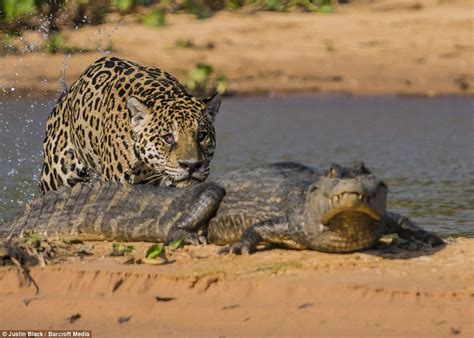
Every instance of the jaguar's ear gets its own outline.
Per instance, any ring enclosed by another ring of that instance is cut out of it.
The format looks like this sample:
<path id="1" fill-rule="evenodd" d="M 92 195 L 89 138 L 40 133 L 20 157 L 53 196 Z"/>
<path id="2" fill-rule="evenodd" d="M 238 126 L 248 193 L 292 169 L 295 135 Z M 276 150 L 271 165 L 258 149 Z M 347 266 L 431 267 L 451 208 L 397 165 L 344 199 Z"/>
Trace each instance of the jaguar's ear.
<path id="1" fill-rule="evenodd" d="M 211 96 L 202 100 L 206 105 L 206 111 L 209 115 L 211 117 L 212 121 L 214 121 L 216 116 L 217 116 L 221 103 L 221 98 L 220 93 L 216 92 Z"/>
<path id="2" fill-rule="evenodd" d="M 136 133 L 142 130 L 144 127 L 150 114 L 147 106 L 134 97 L 130 97 L 127 102 L 127 110 L 128 110 L 131 123 L 133 131 Z"/>

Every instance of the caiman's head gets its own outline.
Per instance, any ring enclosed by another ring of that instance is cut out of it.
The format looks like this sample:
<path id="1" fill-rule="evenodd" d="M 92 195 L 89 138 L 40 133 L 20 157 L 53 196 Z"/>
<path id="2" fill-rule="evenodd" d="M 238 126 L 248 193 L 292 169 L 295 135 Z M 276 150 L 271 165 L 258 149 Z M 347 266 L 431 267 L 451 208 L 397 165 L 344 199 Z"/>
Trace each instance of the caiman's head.
<path id="1" fill-rule="evenodd" d="M 314 240 L 311 244 L 316 250 L 331 252 L 350 252 L 367 248 L 371 246 L 383 235 L 384 225 L 382 219 L 386 209 L 386 200 L 388 189 L 384 182 L 375 177 L 364 164 L 361 163 L 350 168 L 344 167 L 334 164 L 327 170 L 326 174 L 309 187 L 305 211 L 305 222 L 307 226 L 314 225 Z"/>

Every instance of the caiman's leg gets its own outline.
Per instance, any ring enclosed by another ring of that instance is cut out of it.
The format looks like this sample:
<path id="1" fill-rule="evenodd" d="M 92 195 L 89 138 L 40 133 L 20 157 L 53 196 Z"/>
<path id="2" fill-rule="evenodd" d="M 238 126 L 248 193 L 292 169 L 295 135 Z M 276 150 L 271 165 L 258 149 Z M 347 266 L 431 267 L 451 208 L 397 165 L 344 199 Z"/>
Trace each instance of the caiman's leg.
<path id="1" fill-rule="evenodd" d="M 443 244 L 444 242 L 441 238 L 424 230 L 415 224 L 416 223 L 409 218 L 396 213 L 387 211 L 384 218 L 387 229 L 386 233 L 397 233 L 400 237 L 404 239 L 411 240 L 415 239 L 423 242 L 432 246 L 437 246 Z"/>
<path id="2" fill-rule="evenodd" d="M 258 244 L 262 242 L 281 244 L 285 244 L 290 246 L 298 247 L 298 243 L 295 243 L 295 239 L 289 228 L 289 224 L 286 218 L 277 218 L 273 219 L 267 220 L 254 224 L 246 229 L 241 237 L 240 241 L 220 250 L 221 254 L 231 253 L 239 255 L 242 254 L 249 254 L 255 251 Z"/>
<path id="3" fill-rule="evenodd" d="M 211 182 L 211 183 L 203 183 L 196 193 L 197 195 L 194 202 L 188 210 L 184 211 L 184 213 L 172 227 L 169 232 L 166 242 L 167 243 L 183 238 L 186 244 L 199 244 L 199 235 L 195 232 L 203 226 L 208 224 L 209 220 L 214 216 L 219 206 L 221 201 L 225 194 L 225 190 L 220 186 Z"/>

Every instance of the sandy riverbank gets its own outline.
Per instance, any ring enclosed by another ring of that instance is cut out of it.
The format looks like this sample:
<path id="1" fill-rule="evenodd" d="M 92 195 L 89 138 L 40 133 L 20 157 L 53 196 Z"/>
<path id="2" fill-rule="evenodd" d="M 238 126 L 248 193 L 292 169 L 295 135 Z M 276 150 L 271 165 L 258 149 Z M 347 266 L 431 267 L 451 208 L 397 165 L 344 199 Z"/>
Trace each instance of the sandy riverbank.
<path id="1" fill-rule="evenodd" d="M 306 251 L 271 250 L 244 257 L 220 257 L 215 246 L 187 247 L 171 254 L 172 263 L 167 265 L 124 265 L 125 257 L 116 258 L 105 256 L 110 250 L 110 243 L 94 243 L 93 254 L 82 261 L 77 257 L 52 266 L 32 268 L 31 273 L 41 291 L 35 296 L 34 288 L 26 286 L 14 267 L 0 267 L 0 327 L 6 329 L 92 329 L 94 337 L 133 336 L 139 337 L 176 336 L 230 337 L 239 336 L 297 336 L 420 337 L 449 336 L 472 337 L 474 333 L 473 321 L 474 307 L 474 274 L 473 269 L 474 239 L 459 238 L 437 252 L 414 252 L 398 250 L 394 253 L 374 251 L 344 255 L 328 254 Z M 147 245 L 143 243 L 135 245 L 137 254 L 141 254 Z M 81 317 L 72 323 L 67 319 L 78 312 Z M 128 322 L 118 323 L 119 317 L 129 317 Z"/>
<path id="2" fill-rule="evenodd" d="M 144 64 L 158 66 L 170 72 L 181 80 L 185 79 L 187 71 L 200 61 L 215 67 L 215 73 L 228 76 L 231 90 L 243 94 L 278 92 L 346 92 L 356 94 L 386 94 L 390 93 L 431 95 L 442 94 L 474 94 L 474 44 L 472 32 L 472 2 L 467 0 L 439 1 L 386 0 L 367 4 L 344 5 L 336 13 L 326 14 L 258 12 L 253 14 L 220 12 L 210 19 L 200 20 L 185 14 L 167 16 L 167 26 L 158 29 L 138 23 L 136 17 L 127 15 L 119 26 L 120 16 L 111 16 L 107 24 L 66 31 L 67 44 L 76 48 L 89 49 L 93 52 L 74 55 L 68 62 L 67 78 L 70 83 L 94 60 L 101 56 L 96 46 L 106 49 L 112 45 L 113 54 Z M 22 92 L 40 93 L 57 91 L 59 74 L 66 55 L 51 55 L 38 52 L 0 57 L 0 85 L 7 94 Z M 190 48 L 175 47 L 178 39 L 191 41 L 194 46 Z M 26 41 L 39 43 L 39 34 L 25 34 Z"/>

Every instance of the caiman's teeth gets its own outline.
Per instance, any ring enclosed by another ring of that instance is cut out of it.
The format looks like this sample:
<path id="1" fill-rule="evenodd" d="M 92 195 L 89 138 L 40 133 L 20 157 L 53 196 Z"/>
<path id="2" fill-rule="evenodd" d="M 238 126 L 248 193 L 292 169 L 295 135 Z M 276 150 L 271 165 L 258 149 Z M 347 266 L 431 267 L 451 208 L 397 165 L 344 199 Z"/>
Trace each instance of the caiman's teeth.
<path id="1" fill-rule="evenodd" d="M 371 200 L 371 197 L 363 195 L 363 194 L 356 193 L 358 200 L 359 200 L 365 203 L 369 204 Z M 345 193 L 340 194 L 336 195 L 335 195 L 331 197 L 331 199 L 333 203 L 337 203 L 342 197 Z"/>

